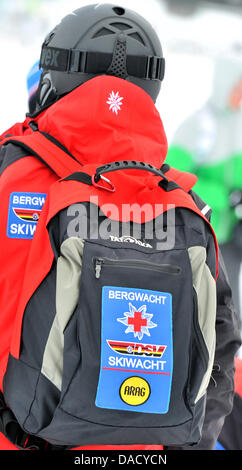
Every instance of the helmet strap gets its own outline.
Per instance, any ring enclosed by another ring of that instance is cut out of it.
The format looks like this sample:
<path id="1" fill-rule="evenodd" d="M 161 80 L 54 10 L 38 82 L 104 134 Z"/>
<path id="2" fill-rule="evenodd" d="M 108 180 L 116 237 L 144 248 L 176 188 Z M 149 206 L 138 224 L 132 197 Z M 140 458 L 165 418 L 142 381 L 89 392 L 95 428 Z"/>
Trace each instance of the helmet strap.
<path id="1" fill-rule="evenodd" d="M 113 75 L 120 78 L 124 79 L 127 78 L 128 74 L 127 67 L 127 44 L 125 35 L 122 33 L 118 35 L 118 36 L 115 43 L 112 61 L 107 71 L 107 75 Z"/>
<path id="2" fill-rule="evenodd" d="M 165 58 L 156 56 L 145 56 L 127 55 L 126 50 L 126 39 L 124 35 L 120 34 L 116 41 L 113 54 L 90 51 L 84 51 L 73 49 L 63 49 L 51 47 L 43 45 L 40 61 L 40 67 L 44 70 L 50 71 L 51 70 L 72 73 L 84 73 L 98 75 L 107 73 L 124 78 L 128 76 L 132 76 L 143 79 L 150 80 L 156 80 L 163 81 L 165 70 Z"/>

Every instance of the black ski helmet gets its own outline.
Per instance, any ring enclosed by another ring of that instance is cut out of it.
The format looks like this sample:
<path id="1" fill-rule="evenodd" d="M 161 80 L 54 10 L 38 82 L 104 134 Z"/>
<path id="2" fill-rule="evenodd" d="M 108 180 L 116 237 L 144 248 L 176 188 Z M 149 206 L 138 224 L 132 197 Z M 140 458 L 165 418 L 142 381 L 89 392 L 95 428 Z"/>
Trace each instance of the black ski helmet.
<path id="1" fill-rule="evenodd" d="M 141 16 L 132 10 L 110 4 L 95 4 L 80 8 L 63 18 L 61 22 L 50 32 L 43 43 L 40 61 L 40 66 L 43 70 L 39 86 L 36 112 L 40 111 L 81 84 L 98 75 L 107 74 L 114 75 L 127 80 L 141 87 L 156 101 L 164 75 L 164 69 L 165 63 L 162 52 L 162 48 L 158 36 L 150 24 Z"/>

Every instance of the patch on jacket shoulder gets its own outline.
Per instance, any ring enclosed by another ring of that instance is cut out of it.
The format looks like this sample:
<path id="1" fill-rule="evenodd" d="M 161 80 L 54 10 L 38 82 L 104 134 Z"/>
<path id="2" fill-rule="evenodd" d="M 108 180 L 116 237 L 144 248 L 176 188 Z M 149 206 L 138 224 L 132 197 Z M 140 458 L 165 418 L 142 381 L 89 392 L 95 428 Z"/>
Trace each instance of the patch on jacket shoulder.
<path id="1" fill-rule="evenodd" d="M 45 202 L 46 194 L 42 193 L 13 192 L 10 196 L 9 205 L 8 218 L 7 231 L 7 235 L 9 238 L 20 239 L 32 239 L 34 235 L 41 211 Z"/>

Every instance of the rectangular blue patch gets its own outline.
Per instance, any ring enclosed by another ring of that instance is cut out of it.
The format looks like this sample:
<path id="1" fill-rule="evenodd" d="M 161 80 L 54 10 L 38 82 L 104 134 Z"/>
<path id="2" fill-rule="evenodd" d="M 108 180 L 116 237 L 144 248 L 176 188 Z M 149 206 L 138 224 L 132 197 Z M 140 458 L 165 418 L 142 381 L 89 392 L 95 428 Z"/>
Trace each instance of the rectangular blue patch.
<path id="1" fill-rule="evenodd" d="M 20 239 L 32 239 L 35 232 L 38 220 L 46 198 L 46 194 L 42 193 L 13 192 L 10 196 L 8 218 L 7 231 L 7 235 L 9 238 Z"/>
<path id="2" fill-rule="evenodd" d="M 173 363 L 172 328 L 172 295 L 166 292 L 111 286 L 103 286 L 102 291 L 101 357 L 100 373 L 95 405 L 102 408 L 162 414 L 168 412 L 172 379 Z"/>

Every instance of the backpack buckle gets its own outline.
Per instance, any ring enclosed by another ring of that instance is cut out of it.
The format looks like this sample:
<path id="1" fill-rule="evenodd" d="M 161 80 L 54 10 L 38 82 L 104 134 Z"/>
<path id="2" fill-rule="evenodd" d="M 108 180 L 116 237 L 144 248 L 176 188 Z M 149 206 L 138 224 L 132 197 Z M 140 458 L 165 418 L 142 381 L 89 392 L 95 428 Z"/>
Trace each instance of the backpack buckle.
<path id="1" fill-rule="evenodd" d="M 17 437 L 16 446 L 21 450 L 35 450 L 39 451 L 42 450 L 47 450 L 48 446 L 48 442 L 41 439 L 35 436 L 30 435 L 26 433 L 21 434 Z"/>

